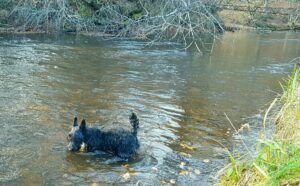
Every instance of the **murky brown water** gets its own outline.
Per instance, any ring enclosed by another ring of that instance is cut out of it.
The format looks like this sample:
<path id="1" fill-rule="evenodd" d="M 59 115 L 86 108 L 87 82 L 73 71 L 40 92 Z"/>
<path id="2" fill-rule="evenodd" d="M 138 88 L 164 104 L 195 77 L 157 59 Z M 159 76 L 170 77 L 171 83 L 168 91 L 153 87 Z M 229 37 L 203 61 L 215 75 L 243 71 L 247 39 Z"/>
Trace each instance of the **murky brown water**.
<path id="1" fill-rule="evenodd" d="M 189 51 L 179 51 L 175 43 L 160 43 L 150 48 L 144 47 L 144 43 L 133 41 L 102 41 L 98 38 L 78 37 L 73 36 L 53 37 L 44 35 L 22 36 L 0 35 L 0 183 L 7 185 L 59 185 L 126 184 L 160 185 L 174 181 L 179 185 L 211 185 L 211 177 L 224 164 L 227 156 L 218 143 L 219 142 L 230 148 L 233 142 L 230 126 L 224 115 L 225 112 L 236 126 L 248 122 L 257 126 L 254 116 L 267 106 L 281 90 L 278 80 L 288 76 L 294 65 L 287 62 L 300 55 L 300 34 L 288 32 L 265 34 L 239 32 L 225 34 L 220 42 L 215 43 L 213 53 L 209 55 L 200 56 L 196 53 Z M 74 115 L 87 118 L 87 122 L 97 126 L 108 125 L 118 121 L 128 125 L 128 115 L 130 110 L 135 110 L 140 118 L 141 127 L 139 133 L 141 145 L 140 153 L 125 167 L 120 164 L 108 165 L 104 163 L 109 157 L 96 156 L 70 153 L 66 151 L 66 135 L 70 129 Z M 130 167 L 132 173 L 129 178 L 127 173 Z"/>

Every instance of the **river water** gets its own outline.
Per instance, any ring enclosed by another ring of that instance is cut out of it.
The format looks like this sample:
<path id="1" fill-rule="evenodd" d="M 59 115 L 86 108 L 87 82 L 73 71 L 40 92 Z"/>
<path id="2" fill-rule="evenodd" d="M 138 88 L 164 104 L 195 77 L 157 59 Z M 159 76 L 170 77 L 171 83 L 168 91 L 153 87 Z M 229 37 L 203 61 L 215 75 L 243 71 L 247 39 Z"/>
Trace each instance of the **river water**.
<path id="1" fill-rule="evenodd" d="M 118 185 L 122 184 L 157 185 L 165 185 L 174 183 L 178 185 L 210 185 L 217 170 L 227 163 L 227 156 L 219 142 L 230 149 L 234 146 L 233 130 L 224 114 L 225 113 L 237 128 L 246 122 L 255 127 L 259 127 L 258 116 L 281 91 L 279 81 L 289 76 L 294 64 L 289 62 L 300 55 L 300 34 L 291 32 L 278 32 L 261 34 L 248 32 L 237 32 L 235 33 L 226 33 L 214 43 L 212 54 L 206 53 L 202 56 L 192 50 L 186 51 L 180 50 L 180 45 L 173 43 L 158 43 L 147 48 L 144 42 L 128 40 L 103 40 L 96 37 L 74 36 L 24 35 L 0 35 L 0 183 L 6 185 Z M 129 127 L 128 117 L 131 109 L 140 117 L 140 128 L 138 134 L 141 145 L 140 152 L 129 163 L 107 164 L 108 156 L 76 154 L 67 151 L 66 135 L 70 131 L 74 115 L 78 115 L 79 119 L 85 117 L 89 125 L 96 126 L 113 125 L 117 122 Z M 207 48 L 213 47 L 208 43 Z"/>

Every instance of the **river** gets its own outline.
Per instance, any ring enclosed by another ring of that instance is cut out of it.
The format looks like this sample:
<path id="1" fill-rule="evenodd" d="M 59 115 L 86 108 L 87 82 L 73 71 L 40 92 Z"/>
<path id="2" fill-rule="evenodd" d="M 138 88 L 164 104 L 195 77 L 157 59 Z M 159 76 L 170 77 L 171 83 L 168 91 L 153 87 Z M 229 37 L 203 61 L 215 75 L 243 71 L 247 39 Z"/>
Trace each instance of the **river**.
<path id="1" fill-rule="evenodd" d="M 145 46 L 145 42 L 130 40 L 105 40 L 95 37 L 67 35 L 63 36 L 41 35 L 0 35 L 0 183 L 6 185 L 101 185 L 118 185 L 122 184 L 157 185 L 173 184 L 184 185 L 212 185 L 212 179 L 218 170 L 227 163 L 228 156 L 220 144 L 230 149 L 234 146 L 235 140 L 232 136 L 234 132 L 224 113 L 228 116 L 233 124 L 238 128 L 244 123 L 248 123 L 255 128 L 260 127 L 259 118 L 262 112 L 281 91 L 279 82 L 290 74 L 294 64 L 289 62 L 300 55 L 300 34 L 295 32 L 278 32 L 266 33 L 244 32 L 228 32 L 215 41 L 212 52 L 205 52 L 202 56 L 193 50 L 183 51 L 178 43 L 166 42 L 157 43 L 151 46 Z M 138 134 L 141 145 L 139 153 L 129 163 L 111 164 L 104 163 L 111 157 L 68 152 L 66 147 L 68 143 L 66 137 L 71 128 L 74 115 L 78 115 L 79 119 L 86 118 L 88 124 L 92 126 L 114 125 L 118 123 L 129 127 L 128 117 L 131 110 L 135 111 L 140 119 L 140 127 Z"/>

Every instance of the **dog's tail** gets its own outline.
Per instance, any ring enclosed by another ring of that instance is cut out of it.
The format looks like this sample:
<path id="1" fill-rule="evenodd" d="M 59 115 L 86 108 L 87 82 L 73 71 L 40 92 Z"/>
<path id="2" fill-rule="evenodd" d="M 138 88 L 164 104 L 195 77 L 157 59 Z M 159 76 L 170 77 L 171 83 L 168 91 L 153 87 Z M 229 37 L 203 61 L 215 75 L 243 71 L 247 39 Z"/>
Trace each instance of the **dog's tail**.
<path id="1" fill-rule="evenodd" d="M 136 135 L 137 135 L 137 130 L 139 127 L 139 120 L 137 116 L 133 111 L 129 118 L 130 122 L 131 126 L 132 124 L 133 130 L 133 134 Z"/>

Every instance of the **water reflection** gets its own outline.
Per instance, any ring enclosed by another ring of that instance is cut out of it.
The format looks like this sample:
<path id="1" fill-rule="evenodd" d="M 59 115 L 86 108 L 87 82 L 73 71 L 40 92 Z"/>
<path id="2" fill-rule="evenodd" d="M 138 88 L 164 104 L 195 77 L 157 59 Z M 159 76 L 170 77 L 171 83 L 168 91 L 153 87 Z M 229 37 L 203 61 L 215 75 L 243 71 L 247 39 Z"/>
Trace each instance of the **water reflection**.
<path id="1" fill-rule="evenodd" d="M 287 63 L 299 55 L 299 33 L 275 33 L 262 35 L 254 33 L 239 32 L 225 34 L 222 39 L 214 44 L 214 49 L 211 55 L 200 56 L 191 51 L 187 52 L 174 49 L 175 43 L 162 43 L 151 48 L 144 47 L 144 43 L 133 41 L 102 41 L 97 38 L 66 36 L 56 38 L 51 36 L 40 35 L 28 36 L 15 36 L 7 35 L 0 37 L 0 119 L 1 127 L 0 134 L 1 154 L 0 182 L 4 184 L 47 184 L 54 185 L 91 184 L 95 182 L 102 184 L 134 184 L 140 181 L 146 185 L 156 185 L 167 183 L 172 179 L 179 184 L 211 184 L 211 177 L 216 169 L 222 165 L 226 157 L 219 144 L 220 142 L 229 148 L 232 144 L 232 134 L 228 122 L 224 116 L 224 111 L 238 128 L 241 123 L 250 122 L 253 126 L 258 124 L 246 118 L 256 114 L 269 103 L 280 89 L 278 81 L 289 73 L 293 65 Z M 119 164 L 106 166 L 105 161 L 111 157 L 95 156 L 87 156 L 80 154 L 71 154 L 66 151 L 66 136 L 71 126 L 73 116 L 85 117 L 89 124 L 97 126 L 104 125 L 113 125 L 117 122 L 129 127 L 128 115 L 131 110 L 137 111 L 141 125 L 139 136 L 142 145 L 140 152 L 135 159 L 129 163 L 129 167 L 136 173 L 129 178 L 123 177 L 129 169 Z"/>

